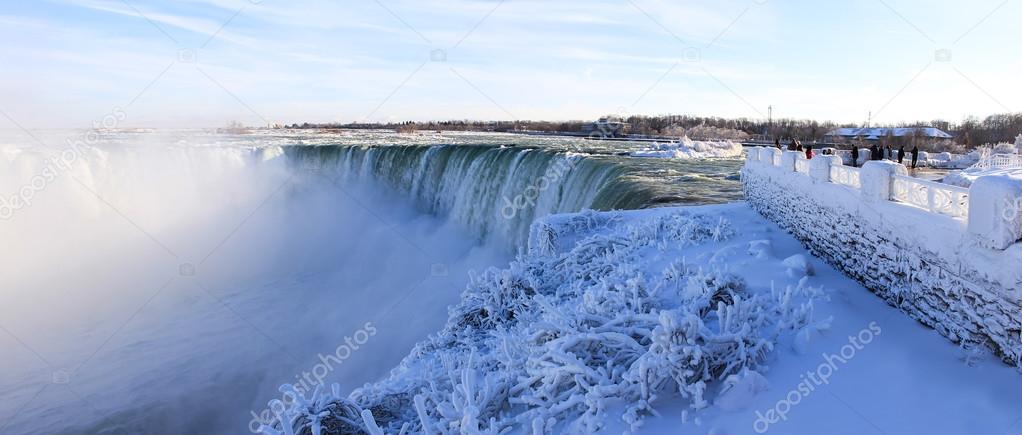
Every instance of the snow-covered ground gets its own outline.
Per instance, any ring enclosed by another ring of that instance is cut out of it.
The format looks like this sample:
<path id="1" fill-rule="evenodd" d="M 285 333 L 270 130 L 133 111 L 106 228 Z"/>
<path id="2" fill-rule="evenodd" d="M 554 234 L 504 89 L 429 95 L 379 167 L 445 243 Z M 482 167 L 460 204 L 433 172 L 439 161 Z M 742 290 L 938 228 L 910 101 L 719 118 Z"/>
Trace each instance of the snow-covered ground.
<path id="1" fill-rule="evenodd" d="M 794 238 L 741 203 L 729 205 L 551 216 L 534 226 L 529 252 L 502 270 L 493 269 L 473 279 L 442 330 L 419 344 L 387 378 L 352 392 L 320 390 L 313 400 L 294 403 L 283 413 L 288 426 L 366 431 L 370 433 L 569 433 L 602 432 L 741 434 L 749 433 L 830 434 L 1022 434 L 1022 378 L 1017 370 L 980 351 L 961 349 L 892 307 L 808 253 Z M 282 402 L 270 407 L 282 411 Z"/>
<path id="2" fill-rule="evenodd" d="M 632 152 L 630 155 L 634 157 L 663 158 L 733 158 L 740 157 L 743 149 L 741 143 L 729 140 L 721 141 L 694 141 L 684 136 L 680 142 L 664 143 L 658 143 L 647 149 Z"/>
<path id="3" fill-rule="evenodd" d="M 1012 177 L 1022 179 L 1022 169 L 970 169 L 958 171 L 953 171 L 949 173 L 943 178 L 942 183 L 964 187 L 968 187 L 980 177 L 984 176 L 1003 175 Z"/>
<path id="4" fill-rule="evenodd" d="M 995 145 L 981 147 L 968 155 L 972 158 L 970 166 L 950 173 L 942 180 L 945 183 L 968 188 L 978 177 L 990 175 L 1006 175 L 1022 179 L 1022 168 L 1018 167 L 1019 156 L 1022 152 L 1022 135 L 1019 135 L 1014 144 L 1006 143 L 1000 143 Z M 1001 164 L 997 164 L 998 160 Z"/>

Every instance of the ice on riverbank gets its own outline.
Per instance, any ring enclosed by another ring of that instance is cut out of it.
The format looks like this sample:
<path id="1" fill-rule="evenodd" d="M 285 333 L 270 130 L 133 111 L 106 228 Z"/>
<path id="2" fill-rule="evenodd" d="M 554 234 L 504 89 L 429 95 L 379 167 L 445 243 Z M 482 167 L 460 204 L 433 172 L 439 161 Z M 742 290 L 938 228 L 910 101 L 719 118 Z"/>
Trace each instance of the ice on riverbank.
<path id="1" fill-rule="evenodd" d="M 473 280 L 442 331 L 418 345 L 388 378 L 343 396 L 340 391 L 320 392 L 314 399 L 287 406 L 275 403 L 288 427 L 267 428 L 266 433 L 317 433 L 315 427 L 343 428 L 370 433 L 571 433 L 638 431 L 645 433 L 677 433 L 681 425 L 701 433 L 756 433 L 775 426 L 789 433 L 865 433 L 879 428 L 888 433 L 1006 433 L 1019 418 L 1015 403 L 1022 399 L 1022 380 L 1015 370 L 971 348 L 964 352 L 805 252 L 796 240 L 742 204 L 717 206 L 552 216 L 534 225 L 528 252 L 504 270 L 492 269 Z"/>
<path id="2" fill-rule="evenodd" d="M 658 143 L 647 149 L 633 152 L 629 155 L 635 157 L 662 158 L 736 158 L 741 156 L 743 149 L 741 143 L 728 140 L 720 141 L 694 141 L 686 137 L 679 142 Z"/>

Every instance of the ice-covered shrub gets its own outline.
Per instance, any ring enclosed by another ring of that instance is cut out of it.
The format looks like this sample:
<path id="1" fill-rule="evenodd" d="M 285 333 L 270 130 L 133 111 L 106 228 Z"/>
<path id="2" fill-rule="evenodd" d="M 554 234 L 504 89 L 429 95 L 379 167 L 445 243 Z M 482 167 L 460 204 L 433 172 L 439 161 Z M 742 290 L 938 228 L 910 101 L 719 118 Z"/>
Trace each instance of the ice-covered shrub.
<path id="1" fill-rule="evenodd" d="M 1019 154 L 1019 149 L 1017 148 L 1017 144 L 1005 143 L 999 143 L 993 146 L 991 152 L 994 154 Z"/>
<path id="2" fill-rule="evenodd" d="M 793 334 L 810 322 L 814 291 L 803 287 L 753 291 L 744 281 L 714 262 L 691 263 L 680 257 L 654 270 L 643 263 L 651 254 L 727 241 L 736 234 L 729 221 L 686 212 L 674 212 L 632 223 L 604 226 L 608 222 L 591 214 L 579 214 L 567 223 L 578 226 L 584 237 L 569 249 L 555 249 L 554 244 L 519 256 L 507 270 L 492 269 L 472 279 L 459 304 L 451 308 L 447 326 L 416 347 L 386 379 L 358 389 L 345 398 L 321 395 L 295 402 L 266 433 L 332 433 L 323 428 L 344 428 L 355 433 L 495 434 L 528 429 L 535 433 L 585 433 L 602 429 L 609 418 L 620 418 L 637 429 L 660 397 L 682 397 L 696 410 L 706 407 L 726 378 L 759 368 L 782 334 Z M 595 224 L 603 227 L 597 232 L 583 230 Z"/>
<path id="3" fill-rule="evenodd" d="M 285 405 L 284 401 L 274 400 L 269 403 L 269 408 L 275 412 L 276 420 L 274 427 L 262 425 L 261 430 L 265 435 L 322 435 L 355 434 L 376 435 L 380 431 L 375 422 L 375 418 L 370 410 L 361 408 L 357 404 L 341 395 L 339 385 L 333 384 L 329 393 L 321 386 L 317 387 L 309 398 L 297 390 L 291 385 L 285 384 L 279 389 L 291 403 Z"/>

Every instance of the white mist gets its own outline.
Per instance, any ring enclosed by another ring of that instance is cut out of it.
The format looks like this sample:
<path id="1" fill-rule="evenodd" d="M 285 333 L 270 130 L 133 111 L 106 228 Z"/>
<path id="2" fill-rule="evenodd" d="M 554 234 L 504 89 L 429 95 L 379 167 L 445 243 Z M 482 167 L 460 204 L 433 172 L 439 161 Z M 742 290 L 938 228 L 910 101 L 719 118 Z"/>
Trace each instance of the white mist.
<path id="1" fill-rule="evenodd" d="M 334 176 L 292 166 L 276 147 L 198 146 L 136 135 L 129 140 L 109 140 L 78 153 L 66 170 L 60 167 L 41 185 L 37 177 L 63 149 L 35 146 L 5 151 L 0 162 L 0 193 L 10 199 L 35 178 L 30 205 L 23 205 L 0 222 L 0 291 L 3 295 L 0 314 L 0 427 L 11 433 L 66 432 L 247 433 L 250 422 L 277 394 L 279 384 L 297 381 L 368 323 L 377 331 L 325 376 L 324 382 L 340 382 L 345 390 L 382 376 L 421 339 L 444 324 L 447 305 L 456 302 L 471 270 L 506 263 L 506 247 L 479 247 L 458 227 L 414 210 L 405 199 L 371 184 L 341 184 Z"/>

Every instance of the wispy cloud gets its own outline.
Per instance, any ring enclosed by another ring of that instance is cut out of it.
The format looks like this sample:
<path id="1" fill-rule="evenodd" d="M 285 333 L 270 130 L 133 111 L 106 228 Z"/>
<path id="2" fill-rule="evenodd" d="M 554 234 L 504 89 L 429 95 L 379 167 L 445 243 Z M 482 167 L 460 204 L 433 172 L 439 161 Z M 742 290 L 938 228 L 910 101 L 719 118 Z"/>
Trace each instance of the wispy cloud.
<path id="1" fill-rule="evenodd" d="M 804 5 L 788 2 L 741 0 L 631 0 L 637 8 L 619 0 L 383 0 L 386 9 L 373 2 L 206 0 L 166 2 L 139 0 L 49 0 L 20 3 L 0 14 L 1 97 L 29 115 L 18 117 L 73 127 L 138 92 L 172 61 L 176 64 L 137 102 L 127 124 L 170 125 L 183 119 L 207 126 L 250 115 L 250 111 L 197 72 L 198 66 L 261 115 L 276 121 L 348 121 L 364 116 L 438 49 L 447 62 L 429 62 L 380 109 L 379 116 L 417 119 L 506 117 L 508 112 L 524 118 L 581 118 L 609 113 L 640 99 L 635 111 L 747 116 L 769 103 L 786 116 L 820 117 L 858 121 L 867 111 L 890 98 L 920 66 L 933 59 L 935 48 L 953 48 L 954 63 L 938 63 L 883 111 L 892 119 L 985 114 L 1022 99 L 1022 89 L 1015 85 L 1009 41 L 1022 38 L 1022 31 L 1007 18 L 1022 13 L 1022 3 L 982 0 L 974 7 L 952 1 L 888 0 L 889 4 L 924 29 L 939 45 L 935 46 L 881 5 Z M 194 50 L 196 64 L 177 61 L 180 49 Z M 471 81 L 472 87 L 451 72 L 452 68 Z M 951 46 L 967 30 L 968 37 Z"/>
<path id="2" fill-rule="evenodd" d="M 149 20 L 159 24 L 163 24 L 171 27 L 204 36 L 208 38 L 215 36 L 220 39 L 248 47 L 258 47 L 258 43 L 254 38 L 243 37 L 223 28 L 225 21 L 230 18 L 231 14 L 225 14 L 219 21 L 212 18 L 187 16 L 160 11 L 147 6 L 133 5 L 128 3 L 109 0 L 65 0 L 67 3 L 90 9 L 143 20 Z"/>

